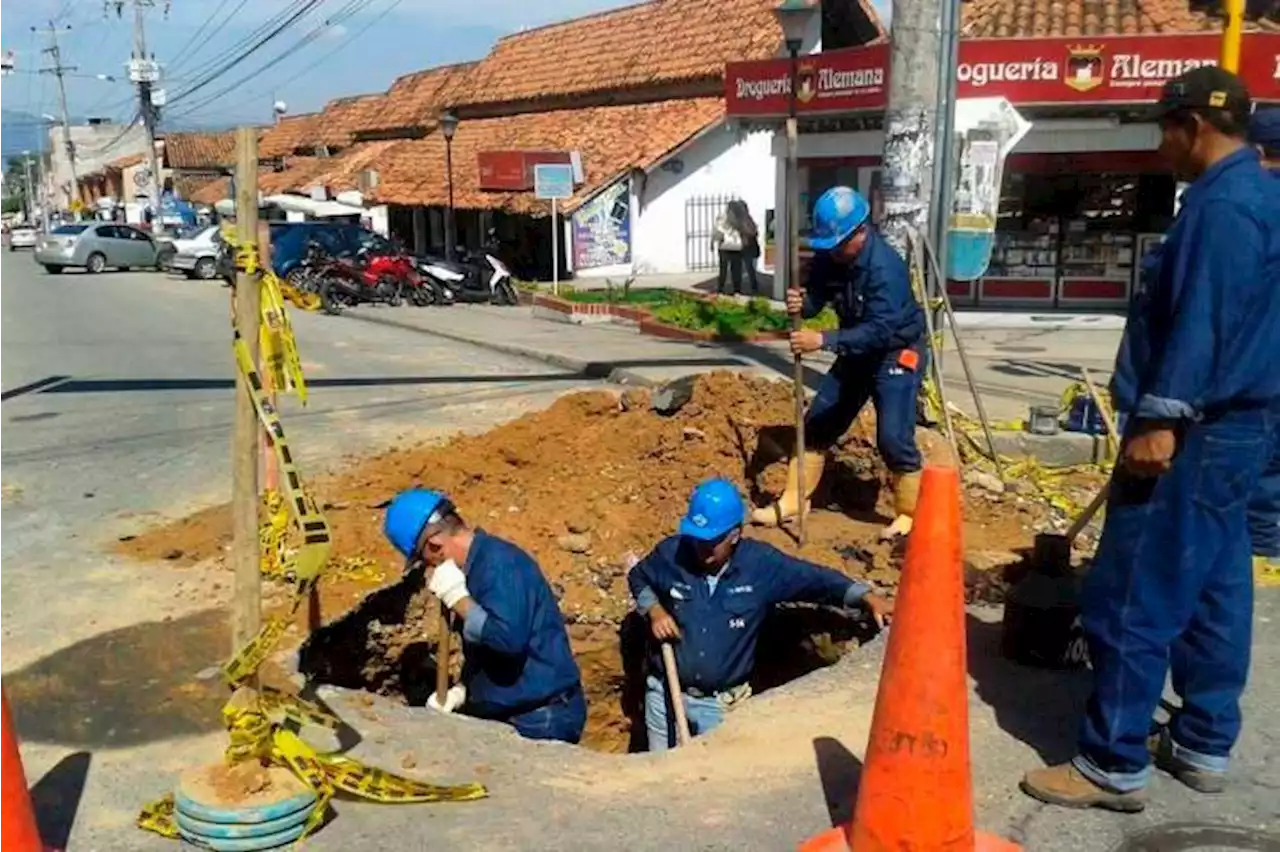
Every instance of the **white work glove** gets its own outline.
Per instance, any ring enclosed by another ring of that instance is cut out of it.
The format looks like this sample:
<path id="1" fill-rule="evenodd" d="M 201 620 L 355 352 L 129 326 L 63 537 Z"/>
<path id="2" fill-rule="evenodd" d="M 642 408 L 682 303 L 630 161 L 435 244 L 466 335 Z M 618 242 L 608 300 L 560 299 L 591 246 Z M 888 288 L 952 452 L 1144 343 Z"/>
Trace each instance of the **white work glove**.
<path id="1" fill-rule="evenodd" d="M 466 699 L 466 688 L 461 684 L 451 687 L 446 693 L 443 707 L 438 702 L 434 690 L 425 702 L 430 709 L 444 713 L 452 713 L 463 705 Z"/>
<path id="2" fill-rule="evenodd" d="M 435 568 L 428 582 L 428 590 L 436 596 L 451 610 L 464 598 L 469 596 L 465 576 L 454 560 L 448 560 Z"/>

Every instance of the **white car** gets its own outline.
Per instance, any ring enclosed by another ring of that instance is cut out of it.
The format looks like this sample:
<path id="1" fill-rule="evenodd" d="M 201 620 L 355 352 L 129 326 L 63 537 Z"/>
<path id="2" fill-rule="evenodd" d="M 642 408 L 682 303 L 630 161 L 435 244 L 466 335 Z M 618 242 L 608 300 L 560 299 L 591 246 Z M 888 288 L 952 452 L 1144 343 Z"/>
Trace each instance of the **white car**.
<path id="1" fill-rule="evenodd" d="M 186 232 L 172 240 L 174 254 L 167 260 L 167 265 L 170 270 L 183 273 L 188 277 L 204 280 L 211 279 L 217 276 L 217 263 L 218 245 L 215 239 L 219 229 L 215 224 Z"/>
<path id="2" fill-rule="evenodd" d="M 34 226 L 16 225 L 10 230 L 9 251 L 14 251 L 20 248 L 34 248 L 37 242 L 38 230 Z"/>

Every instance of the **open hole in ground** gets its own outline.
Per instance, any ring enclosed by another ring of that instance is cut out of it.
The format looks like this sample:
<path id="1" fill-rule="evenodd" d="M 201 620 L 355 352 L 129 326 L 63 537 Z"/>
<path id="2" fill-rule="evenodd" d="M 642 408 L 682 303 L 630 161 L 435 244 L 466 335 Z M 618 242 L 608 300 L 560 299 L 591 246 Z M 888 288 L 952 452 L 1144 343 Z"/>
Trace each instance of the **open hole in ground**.
<path id="1" fill-rule="evenodd" d="M 436 671 L 437 603 L 426 590 L 422 571 L 415 571 L 365 599 L 356 609 L 312 634 L 299 653 L 299 669 L 311 682 L 373 692 L 399 699 L 412 706 L 423 706 L 434 688 Z M 633 611 L 618 622 L 567 626 L 590 708 L 583 746 L 607 752 L 633 752 L 646 750 L 643 710 L 644 680 L 649 633 L 646 621 Z M 852 613 L 826 607 L 789 605 L 775 608 L 761 632 L 751 686 L 757 694 L 782 685 L 837 661 L 844 653 L 875 636 L 875 627 Z"/>

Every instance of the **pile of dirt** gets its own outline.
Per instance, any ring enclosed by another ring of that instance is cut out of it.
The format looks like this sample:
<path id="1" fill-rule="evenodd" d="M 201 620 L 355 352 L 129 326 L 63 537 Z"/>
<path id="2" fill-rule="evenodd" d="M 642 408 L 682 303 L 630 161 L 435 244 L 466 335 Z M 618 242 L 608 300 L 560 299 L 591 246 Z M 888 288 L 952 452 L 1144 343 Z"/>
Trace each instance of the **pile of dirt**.
<path id="1" fill-rule="evenodd" d="M 647 391 L 578 393 L 485 433 L 381 454 L 314 485 L 334 530 L 336 559 L 367 555 L 385 567 L 388 579 L 399 578 L 402 563 L 381 534 L 382 507 L 398 490 L 419 486 L 447 491 L 468 521 L 523 547 L 536 558 L 560 600 L 592 706 L 586 743 L 609 750 L 626 749 L 634 695 L 622 647 L 644 629 L 626 621 L 631 605 L 625 579 L 628 554 L 641 555 L 675 529 L 693 486 L 712 475 L 731 478 L 760 506 L 781 492 L 785 479 L 784 453 L 794 444 L 790 384 L 729 373 L 700 375 L 687 402 L 668 417 L 653 411 Z M 408 577 L 385 588 L 317 637 L 306 654 L 313 675 L 327 682 L 374 689 L 420 703 L 433 683 L 431 653 L 436 610 L 418 578 Z M 886 473 L 873 448 L 873 421 L 868 410 L 838 448 L 817 493 L 802 557 L 892 589 L 902 553 L 877 541 L 877 532 L 889 518 Z M 1044 510 L 1035 500 L 986 493 L 966 499 L 966 546 L 994 565 L 1014 558 L 1009 551 L 1027 546 Z M 223 555 L 229 534 L 229 511 L 224 505 L 120 543 L 127 555 L 185 566 Z M 857 628 L 838 620 L 813 629 L 813 610 L 807 615 L 781 614 L 774 625 L 787 658 L 763 679 L 775 682 L 832 661 Z M 331 622 L 371 591 L 368 584 L 330 576 L 322 584 L 324 615 Z M 794 553 L 796 544 L 786 530 L 752 530 L 748 533 Z M 926 450 L 939 440 L 931 433 L 920 433 Z"/>

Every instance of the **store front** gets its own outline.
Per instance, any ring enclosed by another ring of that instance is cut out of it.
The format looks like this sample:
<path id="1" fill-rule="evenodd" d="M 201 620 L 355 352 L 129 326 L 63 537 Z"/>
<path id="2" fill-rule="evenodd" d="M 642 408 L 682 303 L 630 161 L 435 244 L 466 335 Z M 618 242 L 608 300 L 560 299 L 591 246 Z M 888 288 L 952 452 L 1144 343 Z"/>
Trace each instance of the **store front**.
<path id="1" fill-rule="evenodd" d="M 970 40 L 960 46 L 959 97 L 1007 97 L 1033 125 L 1005 164 L 995 247 L 987 274 L 977 281 L 951 281 L 947 287 L 959 306 L 1045 310 L 1123 309 L 1131 292 L 1137 257 L 1173 222 L 1178 187 L 1157 158 L 1158 128 L 1142 114 L 1165 80 L 1190 68 L 1216 62 L 1219 36 L 1211 34 L 1116 37 L 1086 40 L 1065 38 Z M 801 124 L 799 177 L 802 253 L 812 202 L 831 185 L 852 185 L 869 197 L 876 220 L 881 210 L 879 181 L 883 134 L 878 128 L 887 99 L 888 47 L 878 45 L 812 55 L 802 60 L 799 97 Z M 787 108 L 786 61 L 729 64 L 725 75 L 728 114 L 753 124 L 777 119 Z M 1241 73 L 1257 102 L 1280 102 L 1280 34 L 1249 33 L 1244 39 Z M 777 133 L 773 147 L 776 171 L 777 251 L 785 251 L 784 202 L 785 140 Z"/>

